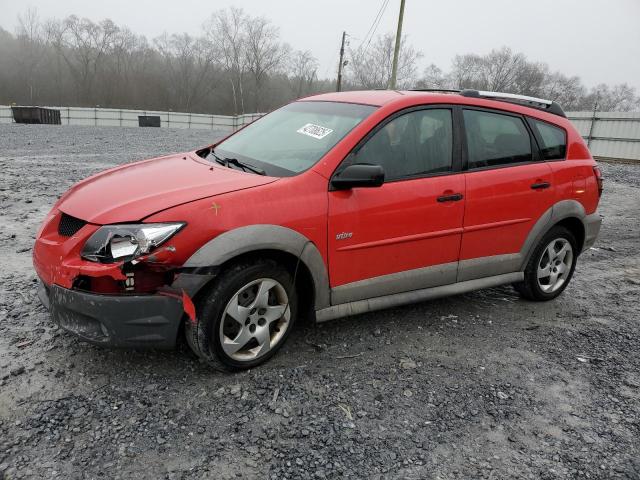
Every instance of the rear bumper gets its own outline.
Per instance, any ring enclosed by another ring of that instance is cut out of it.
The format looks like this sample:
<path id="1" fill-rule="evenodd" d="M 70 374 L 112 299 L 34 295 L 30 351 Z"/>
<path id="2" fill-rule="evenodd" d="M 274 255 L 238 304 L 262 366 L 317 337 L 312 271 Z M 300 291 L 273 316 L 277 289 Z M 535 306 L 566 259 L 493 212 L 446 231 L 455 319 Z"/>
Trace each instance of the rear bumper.
<path id="1" fill-rule="evenodd" d="M 41 284 L 38 294 L 42 302 L 49 310 L 55 323 L 85 341 L 102 346 L 134 348 L 174 348 L 183 314 L 183 307 L 181 299 L 158 294 L 122 296 L 96 294 L 67 289 L 56 285 L 49 287 Z"/>
<path id="2" fill-rule="evenodd" d="M 596 213 L 588 215 L 584 218 L 585 234 L 585 238 L 583 247 L 583 251 L 585 251 L 594 245 L 596 239 L 600 231 L 601 226 L 602 222 L 602 217 Z"/>

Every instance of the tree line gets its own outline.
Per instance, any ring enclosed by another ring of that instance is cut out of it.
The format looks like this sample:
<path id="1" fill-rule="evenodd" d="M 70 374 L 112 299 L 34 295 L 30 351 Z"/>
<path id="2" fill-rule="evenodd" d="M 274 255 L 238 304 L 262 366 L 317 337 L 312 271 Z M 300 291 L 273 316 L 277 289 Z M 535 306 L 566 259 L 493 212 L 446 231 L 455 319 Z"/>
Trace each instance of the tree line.
<path id="1" fill-rule="evenodd" d="M 278 27 L 265 17 L 253 16 L 238 8 L 233 7 L 214 12 L 196 34 L 163 34 L 151 40 L 107 19 L 99 22 L 73 16 L 62 19 L 41 20 L 35 10 L 28 10 L 18 18 L 18 26 L 13 34 L 0 27 L 0 104 L 91 106 L 181 111 L 197 113 L 235 114 L 268 111 L 298 97 L 335 90 L 335 79 L 318 76 L 319 63 L 311 51 L 293 48 L 281 39 Z M 428 88 L 447 89 L 470 88 L 526 94 L 558 101 L 566 110 L 591 110 L 597 102 L 598 110 L 639 110 L 640 102 L 634 89 L 626 84 L 611 86 L 603 84 L 588 90 L 578 77 L 551 71 L 546 64 L 529 60 L 525 55 L 504 47 L 484 55 L 470 54 L 455 56 L 447 73 L 433 64 L 420 72 L 419 64 L 424 54 L 404 37 L 401 43 L 397 88 Z M 386 88 L 390 81 L 394 41 L 394 34 L 381 34 L 356 48 L 347 48 L 344 89 Z"/>

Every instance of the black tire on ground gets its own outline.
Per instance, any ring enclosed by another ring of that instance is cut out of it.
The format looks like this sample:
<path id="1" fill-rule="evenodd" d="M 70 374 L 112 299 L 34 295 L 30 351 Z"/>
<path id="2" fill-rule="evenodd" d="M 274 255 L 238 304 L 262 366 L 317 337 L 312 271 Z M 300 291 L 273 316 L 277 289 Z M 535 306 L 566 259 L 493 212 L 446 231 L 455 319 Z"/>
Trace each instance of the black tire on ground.
<path id="1" fill-rule="evenodd" d="M 196 303 L 197 322 L 194 324 L 188 320 L 185 326 L 185 335 L 188 343 L 194 353 L 215 368 L 220 367 L 230 370 L 240 370 L 254 367 L 270 359 L 285 342 L 293 327 L 298 311 L 296 292 L 291 274 L 281 265 L 271 259 L 260 259 L 256 261 L 237 263 L 224 270 Z M 229 302 L 243 287 L 260 279 L 271 279 L 277 281 L 284 289 L 288 298 L 288 305 L 290 312 L 290 318 L 286 325 L 286 330 L 278 342 L 266 353 L 258 358 L 240 361 L 231 357 L 223 350 L 222 343 L 223 339 L 220 330 L 220 323 L 227 317 L 224 313 Z"/>
<path id="2" fill-rule="evenodd" d="M 524 298 L 535 301 L 546 301 L 551 300 L 557 297 L 562 293 L 569 283 L 573 275 L 579 253 L 575 237 L 570 230 L 562 226 L 555 226 L 548 231 L 537 245 L 526 266 L 524 273 L 524 281 L 512 284 L 516 291 Z M 538 281 L 538 267 L 544 256 L 546 248 L 552 241 L 565 239 L 570 245 L 572 249 L 572 259 L 570 267 L 563 284 L 556 290 L 549 292 L 545 292 L 541 287 Z"/>

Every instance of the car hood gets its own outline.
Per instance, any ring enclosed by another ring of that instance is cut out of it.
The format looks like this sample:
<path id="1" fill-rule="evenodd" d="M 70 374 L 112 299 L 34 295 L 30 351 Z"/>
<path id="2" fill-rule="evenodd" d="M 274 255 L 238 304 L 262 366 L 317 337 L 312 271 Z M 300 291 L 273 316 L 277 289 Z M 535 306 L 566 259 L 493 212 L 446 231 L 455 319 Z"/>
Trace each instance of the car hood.
<path id="1" fill-rule="evenodd" d="M 56 206 L 60 210 L 67 214 L 94 224 L 105 224 L 138 221 L 154 213 L 185 203 L 208 197 L 266 184 L 277 180 L 277 178 L 252 174 L 216 165 L 210 164 L 193 153 L 168 156 L 129 164 L 105 171 L 77 183 L 61 197 Z"/>

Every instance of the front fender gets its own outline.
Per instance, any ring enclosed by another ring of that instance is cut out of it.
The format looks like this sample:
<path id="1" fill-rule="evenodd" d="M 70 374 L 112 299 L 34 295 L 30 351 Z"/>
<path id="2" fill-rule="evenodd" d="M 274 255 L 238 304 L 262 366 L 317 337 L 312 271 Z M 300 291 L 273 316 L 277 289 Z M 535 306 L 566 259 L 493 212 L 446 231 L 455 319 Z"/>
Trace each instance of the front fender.
<path id="1" fill-rule="evenodd" d="M 277 225 L 259 224 L 237 228 L 224 233 L 209 241 L 197 250 L 184 264 L 184 268 L 216 267 L 240 255 L 254 251 L 263 250 L 278 250 L 294 255 L 308 268 L 313 280 L 315 292 L 315 306 L 316 310 L 328 307 L 330 300 L 328 275 L 325 263 L 318 249 L 312 241 L 295 230 Z"/>

